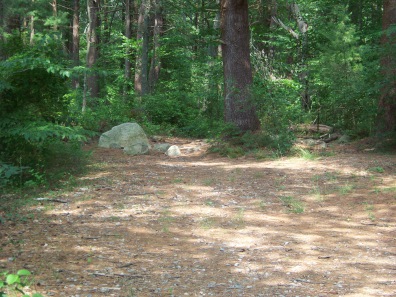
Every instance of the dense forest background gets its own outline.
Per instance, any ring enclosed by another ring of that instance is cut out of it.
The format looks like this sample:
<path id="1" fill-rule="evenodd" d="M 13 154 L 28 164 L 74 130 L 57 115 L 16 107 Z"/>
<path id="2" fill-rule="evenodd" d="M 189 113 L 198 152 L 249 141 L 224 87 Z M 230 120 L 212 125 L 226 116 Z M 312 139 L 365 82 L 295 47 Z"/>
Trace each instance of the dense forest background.
<path id="1" fill-rule="evenodd" d="M 327 124 L 353 138 L 372 136 L 389 139 L 396 130 L 396 26 L 396 0 L 302 0 L 298 1 L 282 0 L 229 1 L 207 0 L 192 1 L 180 0 L 0 0 L 0 186 L 4 186 L 15 177 L 26 186 L 48 185 L 50 175 L 54 181 L 66 178 L 65 171 L 55 171 L 64 165 L 73 164 L 66 173 L 70 175 L 84 165 L 85 153 L 80 150 L 80 142 L 119 123 L 135 121 L 142 125 L 148 133 L 212 138 L 221 135 L 237 135 L 241 143 L 252 147 L 265 146 L 281 152 L 287 151 L 293 142 L 292 125 L 303 123 Z M 239 125 L 228 103 L 241 97 L 249 110 L 241 112 L 238 116 L 254 120 L 250 126 Z M 226 47 L 232 43 L 246 47 L 248 56 L 240 60 L 230 57 Z M 228 24 L 229 16 L 238 18 L 248 12 L 246 31 Z M 243 91 L 231 81 L 246 77 Z M 249 68 L 241 70 L 237 63 L 250 62 Z M 236 66 L 232 68 L 223 67 L 223 63 Z"/>

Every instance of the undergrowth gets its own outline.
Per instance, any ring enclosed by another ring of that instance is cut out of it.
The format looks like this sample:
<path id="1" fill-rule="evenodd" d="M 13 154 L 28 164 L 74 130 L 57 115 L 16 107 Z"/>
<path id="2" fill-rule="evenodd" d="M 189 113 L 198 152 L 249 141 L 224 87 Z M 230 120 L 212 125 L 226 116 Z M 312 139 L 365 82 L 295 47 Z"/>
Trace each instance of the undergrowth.
<path id="1" fill-rule="evenodd" d="M 212 140 L 212 144 L 209 150 L 212 153 L 217 153 L 222 156 L 225 156 L 229 158 L 237 158 L 246 155 L 251 155 L 259 159 L 270 157 L 280 157 L 286 155 L 292 147 L 294 138 L 293 134 L 289 132 L 282 133 L 278 135 L 274 135 L 269 132 L 260 131 L 256 132 L 242 132 L 236 128 L 231 126 L 228 126 L 217 136 Z"/>

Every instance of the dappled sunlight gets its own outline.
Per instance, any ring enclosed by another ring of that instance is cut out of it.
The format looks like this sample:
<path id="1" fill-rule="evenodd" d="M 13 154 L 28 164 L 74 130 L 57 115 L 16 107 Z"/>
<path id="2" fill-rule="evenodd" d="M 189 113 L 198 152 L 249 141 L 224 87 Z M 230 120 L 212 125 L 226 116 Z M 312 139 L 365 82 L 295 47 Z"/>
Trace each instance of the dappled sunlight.
<path id="1" fill-rule="evenodd" d="M 277 291 L 286 296 L 310 296 L 334 294 L 350 296 L 375 292 L 373 296 L 385 296 L 396 292 L 395 274 L 393 266 L 396 262 L 394 233 L 395 227 L 394 172 L 374 174 L 367 169 L 373 166 L 361 163 L 355 166 L 349 157 L 335 162 L 332 158 L 309 161 L 297 158 L 263 161 L 248 159 L 227 160 L 208 160 L 204 158 L 164 159 L 153 156 L 138 158 L 119 156 L 122 160 L 109 160 L 102 172 L 93 172 L 81 180 L 89 184 L 55 196 L 62 202 L 43 201 L 40 206 L 33 206 L 31 211 L 40 213 L 28 234 L 31 240 L 21 246 L 23 253 L 17 257 L 15 265 L 22 263 L 46 263 L 38 278 L 50 284 L 61 284 L 65 297 L 96 293 L 91 296 L 128 296 L 123 290 L 128 287 L 140 288 L 143 296 L 155 296 L 172 288 L 174 296 L 193 294 L 198 290 L 209 296 L 260 296 L 276 296 Z M 9 242 L 25 233 L 10 232 Z M 10 265 L 4 259 L 0 259 L 0 265 Z"/>

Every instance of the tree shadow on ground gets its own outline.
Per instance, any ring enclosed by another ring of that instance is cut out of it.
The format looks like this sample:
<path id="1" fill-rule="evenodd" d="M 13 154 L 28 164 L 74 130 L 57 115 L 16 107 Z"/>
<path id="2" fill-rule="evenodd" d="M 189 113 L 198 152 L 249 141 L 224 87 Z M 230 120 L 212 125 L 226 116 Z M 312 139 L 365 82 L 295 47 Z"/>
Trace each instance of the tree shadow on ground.
<path id="1" fill-rule="evenodd" d="M 234 160 L 204 156 L 170 159 L 161 155 L 130 157 L 111 150 L 96 150 L 94 159 L 101 165 L 83 178 L 80 186 L 72 191 L 59 194 L 69 203 L 61 204 L 43 202 L 43 206 L 30 209 L 36 218 L 25 224 L 7 224 L 2 226 L 0 238 L 4 238 L 0 261 L 1 267 L 11 270 L 23 267 L 34 271 L 40 286 L 35 288 L 50 296 L 327 296 L 333 294 L 345 296 L 393 296 L 396 292 L 395 205 L 395 157 L 382 155 L 344 154 L 311 161 L 294 158 L 260 161 L 249 159 Z M 376 166 L 384 169 L 382 173 L 372 171 Z M 299 204 L 303 211 L 295 210 Z"/>

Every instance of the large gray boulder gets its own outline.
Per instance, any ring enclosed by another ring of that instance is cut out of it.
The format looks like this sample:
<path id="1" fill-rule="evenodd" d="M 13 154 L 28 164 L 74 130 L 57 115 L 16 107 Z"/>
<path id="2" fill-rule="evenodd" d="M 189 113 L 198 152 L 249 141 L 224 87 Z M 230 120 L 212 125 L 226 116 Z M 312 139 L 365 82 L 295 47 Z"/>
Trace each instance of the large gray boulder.
<path id="1" fill-rule="evenodd" d="M 106 148 L 118 148 L 123 149 L 125 153 L 133 155 L 139 155 L 148 153 L 150 146 L 149 141 L 145 133 L 141 127 L 136 123 L 126 123 L 113 127 L 111 130 L 104 133 L 100 136 L 99 143 L 99 147 Z"/>

